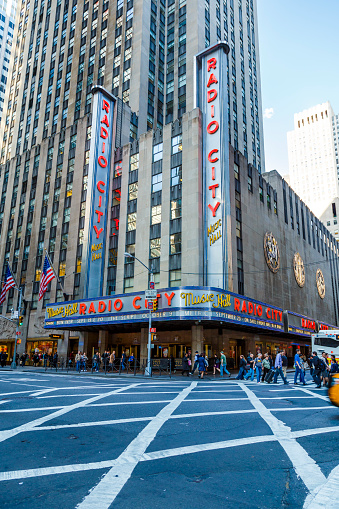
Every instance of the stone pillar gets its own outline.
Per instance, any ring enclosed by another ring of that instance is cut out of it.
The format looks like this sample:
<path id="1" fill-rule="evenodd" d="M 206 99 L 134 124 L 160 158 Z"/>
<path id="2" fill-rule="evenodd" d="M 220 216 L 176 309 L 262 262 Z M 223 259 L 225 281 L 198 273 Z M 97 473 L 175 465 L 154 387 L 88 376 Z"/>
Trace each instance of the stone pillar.
<path id="1" fill-rule="evenodd" d="M 64 335 L 63 339 L 58 339 L 58 345 L 57 347 L 58 357 L 61 367 L 61 363 L 63 363 L 65 367 L 67 360 L 67 356 L 69 331 L 61 331 L 64 332 L 63 337 Z"/>
<path id="2" fill-rule="evenodd" d="M 84 331 L 85 332 L 79 332 L 79 345 L 78 349 L 82 352 L 87 352 L 88 346 L 88 332 Z"/>
<path id="3" fill-rule="evenodd" d="M 227 329 L 223 329 L 222 334 L 222 346 L 221 350 L 223 350 L 227 358 L 228 356 L 229 358 L 229 353 L 230 349 L 229 344 L 229 337 Z"/>
<path id="4" fill-rule="evenodd" d="M 195 325 L 191 327 L 191 343 L 192 355 L 192 359 L 194 359 L 195 352 L 198 351 L 200 355 L 203 351 L 203 345 L 204 341 L 203 334 L 203 326 L 201 325 Z"/>
<path id="5" fill-rule="evenodd" d="M 104 330 L 100 330 L 99 332 L 98 345 L 100 355 L 102 355 L 108 348 L 108 331 Z"/>
<path id="6" fill-rule="evenodd" d="M 148 338 L 148 328 L 141 328 L 140 341 L 140 361 L 141 365 L 144 364 L 146 365 L 148 349 L 147 350 Z"/>

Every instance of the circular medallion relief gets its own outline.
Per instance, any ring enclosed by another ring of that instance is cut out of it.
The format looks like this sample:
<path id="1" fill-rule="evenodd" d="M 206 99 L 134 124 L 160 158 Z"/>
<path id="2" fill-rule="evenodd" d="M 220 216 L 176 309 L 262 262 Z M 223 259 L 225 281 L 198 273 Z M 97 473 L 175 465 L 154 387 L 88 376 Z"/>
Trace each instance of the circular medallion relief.
<path id="1" fill-rule="evenodd" d="M 294 255 L 293 260 L 293 268 L 295 277 L 297 284 L 301 287 L 303 287 L 305 283 L 305 270 L 303 261 L 299 253 L 297 251 Z"/>
<path id="2" fill-rule="evenodd" d="M 278 245 L 276 240 L 271 232 L 266 232 L 264 238 L 264 251 L 266 262 L 270 270 L 274 273 L 278 271 L 280 264 L 280 257 Z"/>
<path id="3" fill-rule="evenodd" d="M 317 269 L 316 276 L 316 282 L 319 295 L 322 300 L 325 296 L 325 282 L 323 274 L 321 270 L 322 269 Z"/>

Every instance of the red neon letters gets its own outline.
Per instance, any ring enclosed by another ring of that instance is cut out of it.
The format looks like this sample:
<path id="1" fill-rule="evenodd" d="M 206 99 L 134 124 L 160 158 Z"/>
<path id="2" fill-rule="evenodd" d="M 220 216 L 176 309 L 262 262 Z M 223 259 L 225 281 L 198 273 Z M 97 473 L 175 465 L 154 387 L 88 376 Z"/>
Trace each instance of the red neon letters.
<path id="1" fill-rule="evenodd" d="M 207 90 L 207 102 L 211 107 L 210 113 L 212 118 L 214 119 L 215 115 L 218 116 L 219 112 L 216 110 L 214 102 L 218 96 L 218 92 L 217 88 L 210 88 L 212 84 L 218 84 L 218 81 L 212 71 L 217 69 L 217 58 L 211 58 L 207 60 L 207 73 L 211 73 L 208 75 Z M 207 135 L 212 136 L 219 130 L 219 124 L 217 120 L 212 120 L 208 124 L 206 128 L 207 131 Z M 211 163 L 217 163 L 219 160 L 219 149 L 213 148 L 208 155 L 208 161 Z M 219 200 L 214 204 L 208 204 L 208 207 L 212 213 L 212 217 L 216 217 L 216 213 L 220 205 Z M 211 199 L 216 199 L 216 189 L 220 187 L 218 182 L 208 187 L 212 194 Z M 216 166 L 211 166 L 211 179 L 216 181 Z"/>
<path id="2" fill-rule="evenodd" d="M 101 153 L 98 157 L 97 161 L 100 167 L 105 168 L 108 166 L 108 161 L 106 155 L 106 149 L 109 150 L 109 133 L 108 128 L 110 127 L 109 122 L 107 115 L 110 111 L 110 103 L 103 99 L 102 102 L 102 111 L 105 112 L 102 116 L 100 123 L 101 125 L 100 129 L 101 149 Z M 104 231 L 102 227 L 100 227 L 101 219 L 105 212 L 105 205 L 101 196 L 99 194 L 97 206 L 94 211 L 96 215 L 96 224 L 92 225 L 96 235 L 96 239 L 100 239 L 100 236 Z M 96 185 L 98 192 L 104 194 L 105 192 L 105 188 L 106 184 L 102 181 L 98 181 Z"/>

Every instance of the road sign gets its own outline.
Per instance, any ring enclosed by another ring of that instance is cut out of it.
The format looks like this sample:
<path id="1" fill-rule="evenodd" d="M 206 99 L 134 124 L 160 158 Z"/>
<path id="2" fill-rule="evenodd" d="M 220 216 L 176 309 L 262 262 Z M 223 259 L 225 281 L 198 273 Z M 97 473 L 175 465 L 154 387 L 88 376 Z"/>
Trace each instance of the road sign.
<path id="1" fill-rule="evenodd" d="M 150 289 L 154 289 L 155 288 L 155 284 L 152 280 L 150 283 L 149 281 L 149 287 Z"/>
<path id="2" fill-rule="evenodd" d="M 147 304 L 148 309 L 153 309 L 153 301 L 148 301 L 148 306 Z"/>
<path id="3" fill-rule="evenodd" d="M 19 312 L 17 311 L 12 311 L 11 316 L 12 321 L 14 319 L 18 319 L 19 317 Z"/>
<path id="4" fill-rule="evenodd" d="M 156 333 L 156 328 L 150 328 L 150 333 Z"/>
<path id="5" fill-rule="evenodd" d="M 157 290 L 155 289 L 151 289 L 153 290 L 146 290 L 145 293 L 145 298 L 148 299 L 156 299 L 157 297 Z"/>

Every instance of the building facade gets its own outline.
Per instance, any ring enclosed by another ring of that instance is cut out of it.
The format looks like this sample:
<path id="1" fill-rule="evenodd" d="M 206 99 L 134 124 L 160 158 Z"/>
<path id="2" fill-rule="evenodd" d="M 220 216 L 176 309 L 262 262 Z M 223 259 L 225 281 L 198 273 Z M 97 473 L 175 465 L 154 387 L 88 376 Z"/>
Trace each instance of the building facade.
<path id="1" fill-rule="evenodd" d="M 190 296 L 182 307 L 181 293 L 192 294 L 192 306 L 207 299 L 210 304 L 201 314 L 199 308 L 153 318 L 158 321 L 158 355 L 164 346 L 177 357 L 187 348 L 206 348 L 209 354 L 222 346 L 236 362 L 239 353 L 258 344 L 272 347 L 309 337 L 311 328 L 337 323 L 337 252 L 329 233 L 275 173 L 263 178 L 263 153 L 256 9 L 254 1 L 155 1 L 69 2 L 39 0 L 20 6 L 19 23 L 14 36 L 15 46 L 6 101 L 1 153 L 0 204 L 2 275 L 9 261 L 19 285 L 24 288 L 24 318 L 18 351 L 57 351 L 64 359 L 79 348 L 91 355 L 94 348 L 134 349 L 140 359 L 145 357 L 147 324 L 140 301 L 149 282 L 149 272 L 124 253 L 137 257 L 153 270 L 160 311 L 168 298 L 177 309 L 191 307 Z M 48 252 L 60 281 L 53 280 L 41 301 L 37 300 L 45 248 Z M 13 353 L 14 327 L 3 320 L 0 333 L 0 347 Z M 88 276 L 92 261 L 102 264 L 102 277 L 97 277 L 98 296 L 88 290 Z M 114 123 L 107 116 L 109 107 L 102 101 L 98 125 L 95 120 L 96 93 L 101 93 L 114 108 Z M 17 306 L 17 294 L 11 289 L 0 313 L 5 315 Z M 107 169 L 105 182 L 96 180 L 94 163 Z M 213 291 L 222 314 L 215 315 L 211 295 Z M 105 195 L 105 202 L 97 201 L 96 189 Z M 304 270 L 304 285 L 295 283 Z M 79 314 L 85 304 L 88 319 Z M 129 306 L 140 314 L 133 318 Z M 109 312 L 109 321 L 98 313 Z M 214 44 L 222 37 L 229 43 Z M 109 143 L 111 163 L 106 157 Z M 93 240 L 94 225 L 98 236 Z"/>
<path id="2" fill-rule="evenodd" d="M 319 218 L 323 214 L 333 199 L 339 196 L 338 179 L 339 161 L 337 147 L 337 120 L 329 101 L 298 113 L 294 117 L 294 130 L 287 134 L 289 165 L 289 181 L 291 186 L 302 199 Z"/>
<path id="3" fill-rule="evenodd" d="M 10 59 L 13 45 L 13 41 L 15 21 L 17 1 L 12 1 L 2 0 L 0 3 L 0 71 L 1 75 L 0 80 L 0 123 L 2 118 L 5 98 L 5 91 L 7 82 L 10 63 Z"/>

